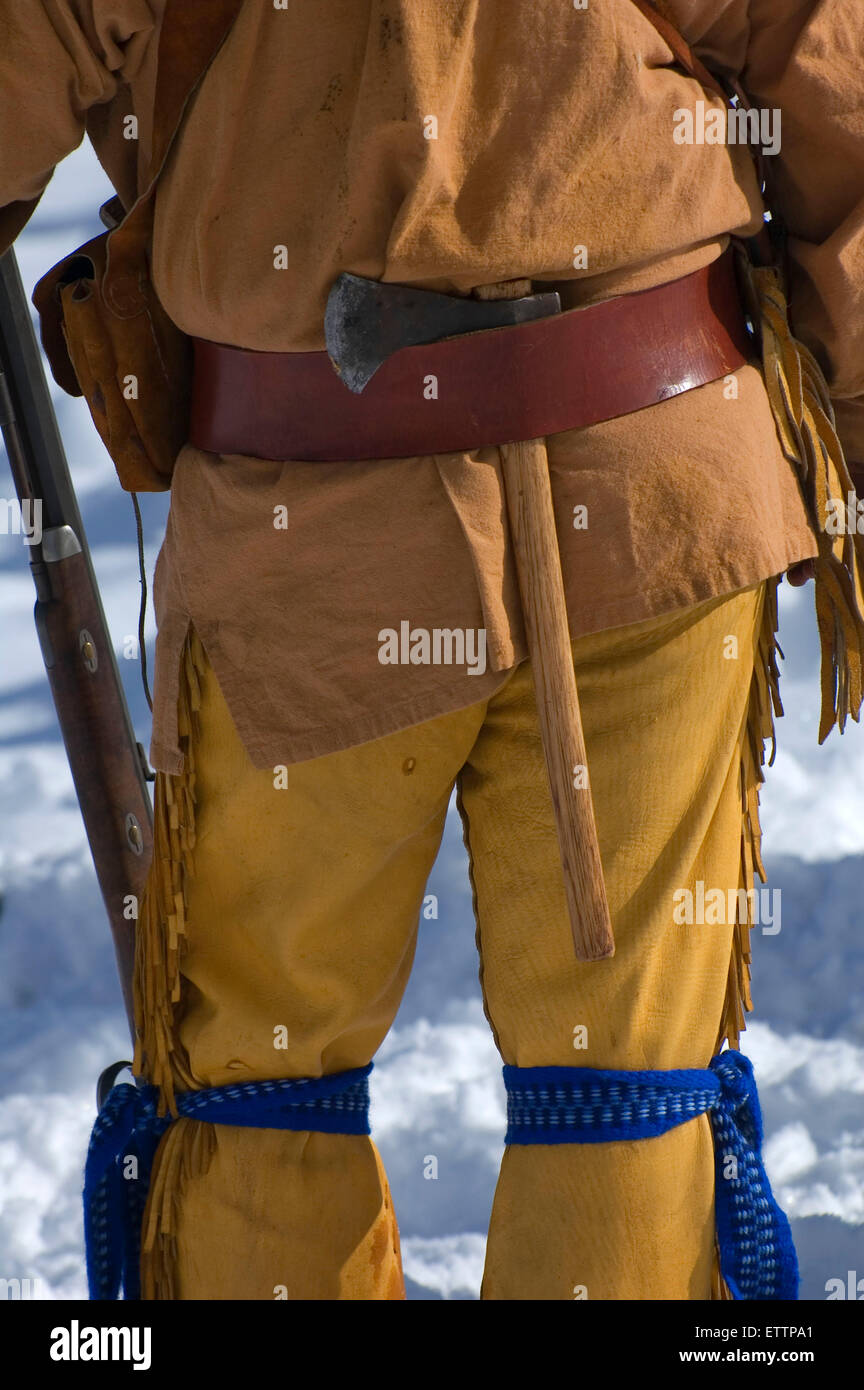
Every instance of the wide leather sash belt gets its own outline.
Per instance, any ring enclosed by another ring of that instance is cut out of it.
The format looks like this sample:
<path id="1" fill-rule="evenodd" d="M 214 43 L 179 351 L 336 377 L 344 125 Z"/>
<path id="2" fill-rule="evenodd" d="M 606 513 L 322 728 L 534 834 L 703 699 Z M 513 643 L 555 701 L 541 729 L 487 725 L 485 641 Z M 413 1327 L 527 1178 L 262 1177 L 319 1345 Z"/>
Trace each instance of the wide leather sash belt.
<path id="1" fill-rule="evenodd" d="M 705 269 L 661 286 L 513 326 L 473 332 L 426 345 L 402 348 L 386 360 L 361 395 L 354 395 L 341 382 L 325 352 L 260 352 L 195 338 L 190 443 L 204 451 L 281 460 L 316 461 L 379 459 L 461 451 L 550 435 L 626 415 L 734 372 L 753 356 L 730 249 Z"/>

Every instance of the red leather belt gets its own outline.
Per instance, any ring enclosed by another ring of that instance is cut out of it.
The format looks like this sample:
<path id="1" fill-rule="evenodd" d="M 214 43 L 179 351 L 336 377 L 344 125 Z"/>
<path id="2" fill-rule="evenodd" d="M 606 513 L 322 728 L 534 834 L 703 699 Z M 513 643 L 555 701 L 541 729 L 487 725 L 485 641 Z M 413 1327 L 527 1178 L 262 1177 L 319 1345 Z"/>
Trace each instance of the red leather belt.
<path id="1" fill-rule="evenodd" d="M 753 356 L 730 249 L 708 267 L 667 284 L 522 324 L 464 334 L 427 345 L 401 348 L 383 364 L 361 395 L 353 395 L 339 379 L 326 352 L 277 353 L 255 351 L 195 338 L 190 443 L 204 451 L 279 460 L 334 461 L 403 457 L 466 450 L 555 434 L 631 413 L 734 372 Z"/>

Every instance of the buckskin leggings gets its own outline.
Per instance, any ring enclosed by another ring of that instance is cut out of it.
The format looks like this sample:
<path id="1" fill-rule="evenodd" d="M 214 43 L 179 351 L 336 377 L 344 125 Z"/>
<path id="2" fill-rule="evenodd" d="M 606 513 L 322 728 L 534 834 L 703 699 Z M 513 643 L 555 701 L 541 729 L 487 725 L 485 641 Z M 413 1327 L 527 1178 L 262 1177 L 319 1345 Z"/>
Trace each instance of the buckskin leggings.
<path id="1" fill-rule="evenodd" d="M 454 783 L 469 849 L 485 1010 L 504 1062 L 523 1067 L 704 1068 L 725 1035 L 734 1043 L 750 998 L 746 923 L 680 925 L 673 920 L 676 889 L 750 887 L 759 859 L 758 787 L 776 692 L 776 579 L 651 620 L 580 638 L 573 645 L 600 845 L 616 941 L 614 958 L 586 965 L 574 959 L 529 663 L 520 665 L 492 699 L 369 743 L 276 772 L 251 766 L 194 630 L 184 653 L 179 710 L 187 763 L 182 775 L 157 778 L 156 850 L 139 921 L 136 984 L 139 1042 L 136 1066 L 164 1091 L 279 1077 L 310 1077 L 365 1066 L 390 1028 L 409 976 L 426 881 L 438 850 Z M 381 1160 L 369 1137 L 229 1128 L 181 1118 L 168 1129 L 157 1154 L 143 1232 L 143 1293 L 149 1299 L 396 1299 L 404 1297 L 396 1221 Z M 513 1147 L 504 1152 L 490 1224 L 482 1298 L 567 1300 L 581 1287 L 590 1299 L 698 1300 L 725 1296 L 714 1257 L 712 1137 L 704 1115 L 661 1137 L 622 1143 Z"/>

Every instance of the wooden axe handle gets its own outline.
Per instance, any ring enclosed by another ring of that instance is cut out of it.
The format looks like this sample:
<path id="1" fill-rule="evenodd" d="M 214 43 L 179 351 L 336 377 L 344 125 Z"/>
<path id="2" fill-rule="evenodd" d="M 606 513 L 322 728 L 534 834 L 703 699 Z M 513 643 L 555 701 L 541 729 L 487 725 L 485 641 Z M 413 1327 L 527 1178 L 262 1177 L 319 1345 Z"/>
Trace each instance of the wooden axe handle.
<path id="1" fill-rule="evenodd" d="M 567 901 L 577 958 L 583 961 L 598 961 L 614 954 L 614 942 L 602 868 L 587 767 L 587 759 L 574 668 L 545 441 L 533 440 L 501 445 L 502 469 L 525 623 L 537 697 L 537 709 L 556 822 Z M 484 299 L 518 297 L 531 293 L 530 281 L 514 281 L 477 288 L 474 296 Z"/>

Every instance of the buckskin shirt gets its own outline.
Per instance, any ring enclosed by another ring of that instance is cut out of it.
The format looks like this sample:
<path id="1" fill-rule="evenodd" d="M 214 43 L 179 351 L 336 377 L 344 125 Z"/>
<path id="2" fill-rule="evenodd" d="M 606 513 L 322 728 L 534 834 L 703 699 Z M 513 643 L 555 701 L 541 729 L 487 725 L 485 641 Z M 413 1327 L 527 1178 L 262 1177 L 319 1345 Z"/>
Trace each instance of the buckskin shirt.
<path id="1" fill-rule="evenodd" d="M 733 233 L 752 234 L 761 224 L 761 198 L 746 146 L 675 141 L 676 111 L 720 104 L 677 68 L 665 43 L 629 0 L 493 0 L 249 0 L 191 104 L 156 196 L 153 280 L 167 311 L 186 333 L 255 350 L 322 350 L 324 302 L 340 271 L 457 294 L 512 277 L 565 287 L 565 308 L 671 281 L 716 259 Z M 417 458 L 349 463 L 304 463 L 207 454 L 186 446 L 177 461 L 167 533 L 155 576 L 159 626 L 152 762 L 167 773 L 181 771 L 176 706 L 180 650 L 190 621 L 197 627 L 251 760 L 260 768 L 322 755 L 487 698 L 526 652 L 496 448 Z M 629 416 L 549 438 L 548 447 L 572 636 L 630 623 L 749 585 L 818 552 L 793 466 L 783 458 L 759 369 L 755 366 Z M 850 462 L 864 460 L 864 108 L 860 62 L 864 22 L 859 0 L 672 0 L 664 8 L 706 62 L 738 74 L 753 103 L 771 113 L 781 150 L 770 158 L 790 239 L 792 324 L 826 369 Z M 85 128 L 128 207 L 147 168 L 161 0 L 0 0 L 0 246 L 17 233 L 59 161 L 78 144 Z M 485 631 L 485 665 L 382 664 L 380 632 L 410 628 Z M 134 112 L 137 140 L 124 139 Z"/>

